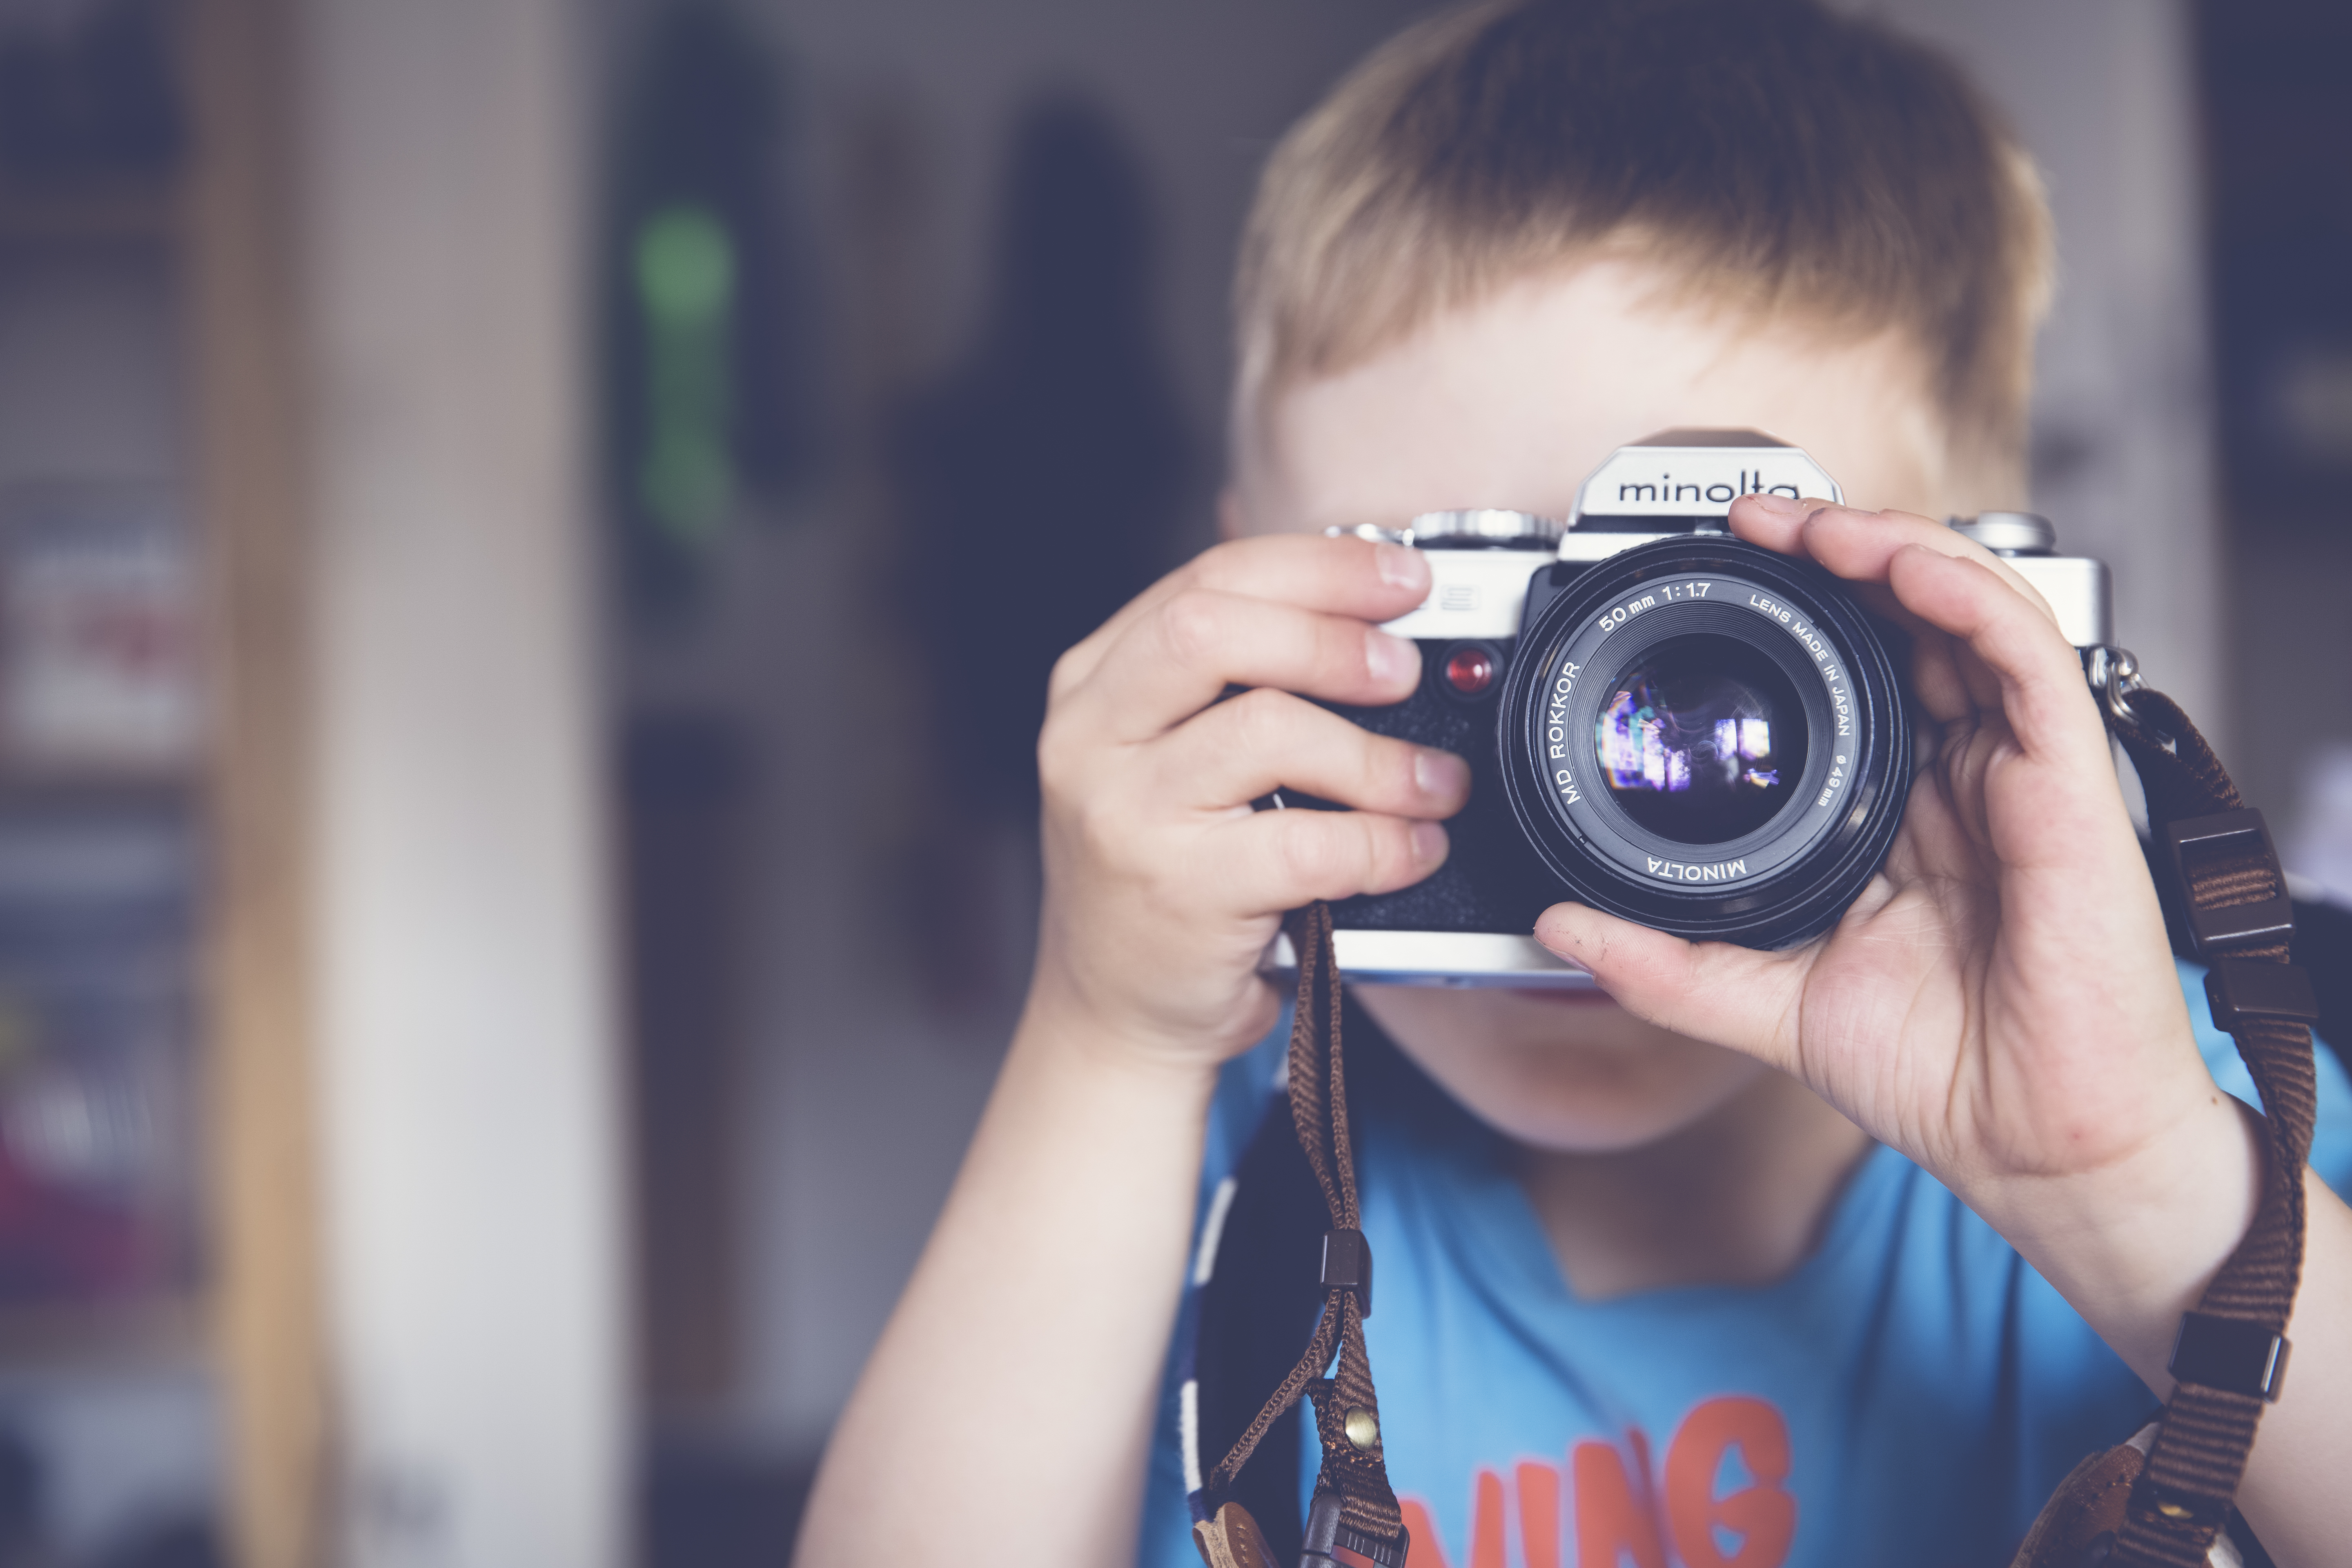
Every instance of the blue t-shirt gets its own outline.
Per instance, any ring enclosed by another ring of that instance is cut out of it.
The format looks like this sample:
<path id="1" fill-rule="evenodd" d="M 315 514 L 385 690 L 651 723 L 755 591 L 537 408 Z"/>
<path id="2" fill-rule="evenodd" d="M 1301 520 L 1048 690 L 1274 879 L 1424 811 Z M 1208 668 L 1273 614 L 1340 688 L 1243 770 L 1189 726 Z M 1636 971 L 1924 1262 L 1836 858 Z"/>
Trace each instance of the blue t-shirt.
<path id="1" fill-rule="evenodd" d="M 1377 1310 L 1366 1336 L 1380 1390 L 1388 1470 L 1412 1534 L 1409 1568 L 1936 1568 L 2004 1565 L 2058 1480 L 2086 1454 L 2122 1441 L 2156 1412 L 2149 1391 L 2007 1242 L 1929 1175 L 1884 1146 L 1870 1152 L 1837 1200 L 1818 1251 L 1770 1286 L 1676 1288 L 1596 1302 L 1572 1297 L 1499 1138 L 1465 1114 L 1400 1115 L 1375 1104 L 1359 1110 L 1362 1226 L 1379 1264 Z M 1185 1453 L 1180 1343 L 1154 1447 L 1139 1558 L 1146 1568 L 1192 1568 L 1188 1481 L 1221 1456 Z M 1283 1049 L 1283 1031 L 1228 1068 L 1213 1110 L 1202 1192 L 1202 1229 L 1212 1252 L 1222 1187 L 1265 1109 Z M 2313 1167 L 2340 1194 L 2352 1187 L 2352 1092 L 2333 1053 L 2322 1047 Z M 2180 965 L 2200 1047 L 2219 1085 L 2251 1104 L 2258 1100 L 2230 1038 L 2210 1027 L 2199 967 Z M 1302 1486 L 1317 1473 L 1310 1423 L 1303 1423 Z"/>

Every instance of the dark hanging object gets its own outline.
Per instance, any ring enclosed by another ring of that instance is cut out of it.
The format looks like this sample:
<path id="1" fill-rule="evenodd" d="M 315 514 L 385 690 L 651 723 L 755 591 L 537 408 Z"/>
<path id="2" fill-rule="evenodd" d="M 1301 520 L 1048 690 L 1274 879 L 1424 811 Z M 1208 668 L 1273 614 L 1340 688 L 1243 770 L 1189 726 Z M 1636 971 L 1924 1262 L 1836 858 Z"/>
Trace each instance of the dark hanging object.
<path id="1" fill-rule="evenodd" d="M 783 80 L 772 49 L 727 5 L 692 2 L 665 8 L 648 24 L 618 127 L 606 264 L 606 475 L 612 511 L 621 525 L 619 560 L 632 599 L 643 609 L 674 608 L 690 598 L 705 557 L 751 502 L 772 500 L 808 477 L 816 443 L 811 423 L 814 341 L 797 290 L 806 281 L 783 210 L 780 154 L 784 125 Z"/>
<path id="2" fill-rule="evenodd" d="M 2195 58 L 2202 86 L 2217 416 L 2231 524 L 2241 535 L 2281 541 L 2341 536 L 2352 469 L 2352 173 L 2343 151 L 2352 141 L 2352 97 L 2344 85 L 2352 63 L 2352 8 L 2321 0 L 2202 0 Z"/>
<path id="3" fill-rule="evenodd" d="M 941 701 L 932 731 L 952 767 L 960 808 L 1028 824 L 1037 809 L 1034 755 L 1052 662 L 1175 562 L 1196 493 L 1195 447 L 1156 345 L 1150 199 L 1143 170 L 1107 114 L 1083 99 L 1055 95 L 1033 101 L 1015 123 L 1003 190 L 990 304 L 964 361 L 898 419 L 891 447 L 892 479 L 906 521 L 908 610 Z"/>

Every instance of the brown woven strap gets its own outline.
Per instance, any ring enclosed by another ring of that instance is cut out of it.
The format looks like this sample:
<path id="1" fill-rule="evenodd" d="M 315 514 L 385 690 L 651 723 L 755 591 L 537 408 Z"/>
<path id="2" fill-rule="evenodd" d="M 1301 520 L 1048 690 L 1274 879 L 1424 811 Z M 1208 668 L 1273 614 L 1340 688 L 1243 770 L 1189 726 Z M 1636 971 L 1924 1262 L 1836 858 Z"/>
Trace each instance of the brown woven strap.
<path id="1" fill-rule="evenodd" d="M 2305 1234 L 2303 1182 L 2316 1102 L 2311 1035 L 2303 1024 L 2242 1016 L 2230 1028 L 2263 1100 L 2267 1158 L 2263 1194 L 2249 1232 L 2210 1285 L 2195 1314 L 2252 1325 L 2270 1335 L 2283 1335 L 2300 1281 Z M 1324 1463 L 1315 1487 L 1318 1502 L 1337 1497 L 1340 1525 L 1368 1540 L 1402 1546 L 1402 1516 L 1387 1478 L 1358 1291 L 1334 1284 L 1304 1355 L 1205 1481 L 1213 1509 L 1275 1422 L 1304 1394 L 1313 1399 Z M 2108 1561 L 2119 1568 L 2200 1568 L 2229 1517 L 2265 1401 L 2258 1394 L 2207 1385 L 2182 1375 L 2166 1409 Z M 1298 990 L 1288 1061 L 1288 1100 L 1300 1143 L 1327 1202 L 1334 1232 L 1359 1230 L 1359 1212 L 1340 1040 L 1341 997 L 1328 907 L 1318 901 L 1295 918 L 1290 933 L 1298 960 Z M 2110 706 L 2111 724 L 2142 778 L 2154 830 L 2241 808 L 2241 798 L 2217 758 L 2176 704 L 2144 689 Z M 2284 877 L 2265 838 L 2185 864 L 2179 895 L 2190 918 L 2284 902 Z M 2288 964 L 2284 934 L 2228 949 L 2236 963 Z M 1322 1378 L 1337 1352 L 1337 1373 Z"/>
<path id="2" fill-rule="evenodd" d="M 1204 1483 L 1213 1505 L 1228 1491 L 1271 1426 L 1304 1394 L 1313 1400 L 1323 1459 L 1315 1491 L 1338 1497 L 1340 1521 L 1348 1530 L 1385 1542 L 1402 1540 L 1402 1515 L 1385 1470 L 1375 1394 L 1363 1337 L 1364 1303 L 1353 1288 L 1333 1286 L 1305 1353 Z M 1333 954 L 1331 915 L 1319 900 L 1294 917 L 1289 932 L 1298 961 L 1298 989 L 1288 1057 L 1288 1099 L 1299 1142 L 1325 1197 L 1333 1231 L 1358 1232 L 1360 1220 L 1341 1047 L 1341 990 Z M 1337 1352 L 1338 1365 L 1330 1379 L 1321 1376 Z"/>
<path id="3" fill-rule="evenodd" d="M 2267 1166 L 2258 1210 L 2247 1234 L 2208 1288 L 2198 1312 L 2257 1324 L 2270 1334 L 2283 1334 L 2301 1279 L 2305 1231 L 2304 1169 L 2308 1156 L 2316 1100 L 2310 1031 L 2299 1023 L 2248 1019 L 2231 1032 L 2263 1100 Z M 2229 1517 L 2265 1403 L 2261 1395 L 2179 1381 L 2131 1496 L 2112 1560 L 2117 1564 L 2200 1568 Z M 2114 729 L 2142 779 L 2154 833 L 2161 842 L 2167 826 L 2241 807 L 2241 797 L 2210 749 L 2177 705 L 2153 691 L 2130 692 L 2127 710 L 2112 713 Z M 2286 897 L 2283 873 L 2265 839 L 2186 867 L 2179 892 L 2189 914 L 2242 909 Z M 2288 942 L 2283 937 L 2231 950 L 2233 961 L 2287 964 Z"/>

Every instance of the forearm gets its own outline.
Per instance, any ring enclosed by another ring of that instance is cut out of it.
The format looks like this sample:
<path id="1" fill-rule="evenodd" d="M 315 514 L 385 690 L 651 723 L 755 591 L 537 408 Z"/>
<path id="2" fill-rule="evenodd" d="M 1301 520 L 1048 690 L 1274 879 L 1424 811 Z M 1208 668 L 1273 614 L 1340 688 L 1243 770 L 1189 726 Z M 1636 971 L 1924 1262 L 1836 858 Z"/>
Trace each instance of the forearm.
<path id="1" fill-rule="evenodd" d="M 2194 1308 L 2210 1280 L 2242 1237 L 2253 1213 L 2263 1155 L 2245 1113 L 2225 1100 L 2226 1117 L 2200 1116 L 2141 1170 L 2105 1172 L 2075 1180 L 2072 1193 L 1989 1194 L 1987 1214 L 2160 1398 L 2174 1386 L 2166 1368 L 2182 1312 Z M 2352 1401 L 2352 1212 L 2318 1179 L 2305 1172 L 2308 1217 L 2305 1269 L 2287 1335 L 2294 1346 L 2280 1401 L 2266 1411 L 2240 1493 L 2240 1506 L 2281 1568 L 2314 1568 L 2336 1561 L 2352 1531 L 2352 1496 L 2340 1479 L 2352 1471 L 2352 1425 L 2343 1418 Z"/>
<path id="2" fill-rule="evenodd" d="M 1075 1020 L 1034 1007 L 1024 1022 L 940 1221 L 834 1435 L 812 1499 L 798 1560 L 803 1568 L 907 1563 L 948 1555 L 961 1563 L 1095 1568 L 1131 1559 L 1163 1358 L 1186 1260 L 1213 1068 L 1177 1069 L 1106 1052 Z"/>

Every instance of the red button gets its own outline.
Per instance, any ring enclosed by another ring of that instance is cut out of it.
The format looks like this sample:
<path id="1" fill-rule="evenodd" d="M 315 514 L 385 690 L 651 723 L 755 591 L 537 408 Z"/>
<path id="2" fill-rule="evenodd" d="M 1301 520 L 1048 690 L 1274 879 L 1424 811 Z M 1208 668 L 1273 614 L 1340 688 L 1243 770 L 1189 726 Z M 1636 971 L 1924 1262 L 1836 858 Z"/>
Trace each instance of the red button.
<path id="1" fill-rule="evenodd" d="M 1473 646 L 1459 648 L 1448 658 L 1444 672 L 1449 684 L 1457 691 L 1465 696 L 1474 696 L 1483 692 L 1492 684 L 1496 672 L 1495 663 L 1491 656 L 1484 649 Z"/>

